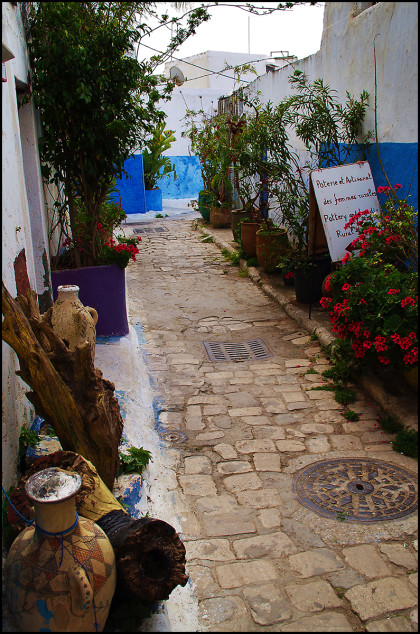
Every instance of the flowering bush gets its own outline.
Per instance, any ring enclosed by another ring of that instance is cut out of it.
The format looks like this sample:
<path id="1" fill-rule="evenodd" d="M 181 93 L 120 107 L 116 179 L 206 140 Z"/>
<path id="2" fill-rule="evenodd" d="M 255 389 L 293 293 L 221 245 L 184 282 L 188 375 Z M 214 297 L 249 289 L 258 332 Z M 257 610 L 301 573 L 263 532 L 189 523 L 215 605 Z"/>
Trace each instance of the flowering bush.
<path id="1" fill-rule="evenodd" d="M 350 247 L 359 251 L 357 256 L 353 253 L 347 253 L 338 270 L 331 274 L 323 286 L 328 295 L 320 299 L 321 306 L 329 310 L 334 332 L 338 338 L 336 354 L 349 355 L 349 363 L 356 367 L 365 366 L 403 368 L 408 369 L 418 364 L 418 353 L 417 317 L 418 313 L 416 212 L 405 200 L 399 200 L 394 192 L 402 186 L 397 185 L 393 188 L 378 188 L 378 194 L 386 193 L 385 213 L 373 214 L 367 210 L 358 212 L 349 219 L 346 228 L 355 225 L 359 233 Z"/>
<path id="2" fill-rule="evenodd" d="M 130 258 L 134 261 L 136 261 L 136 256 L 139 252 L 137 244 L 141 241 L 141 237 L 135 237 L 127 238 L 121 235 L 117 236 L 118 242 L 111 238 L 105 242 L 99 258 L 99 263 L 104 264 L 116 264 L 121 268 L 125 268 L 128 264 Z"/>

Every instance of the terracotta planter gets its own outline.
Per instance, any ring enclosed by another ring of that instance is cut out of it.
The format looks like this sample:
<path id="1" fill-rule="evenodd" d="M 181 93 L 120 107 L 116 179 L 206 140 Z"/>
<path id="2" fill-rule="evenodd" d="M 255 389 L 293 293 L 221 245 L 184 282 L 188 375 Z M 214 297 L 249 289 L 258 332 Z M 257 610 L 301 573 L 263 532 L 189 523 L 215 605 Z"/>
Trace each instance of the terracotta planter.
<path id="1" fill-rule="evenodd" d="M 129 333 L 126 304 L 125 281 L 125 270 L 115 265 L 104 265 L 100 266 L 84 267 L 78 269 L 69 269 L 58 271 L 53 271 L 51 275 L 54 301 L 58 298 L 58 286 L 67 284 L 76 285 L 80 288 L 79 297 L 83 305 L 93 307 L 98 312 L 98 321 L 96 325 L 96 336 L 123 336 Z"/>
<path id="2" fill-rule="evenodd" d="M 241 245 L 243 251 L 247 257 L 256 257 L 256 235 L 260 225 L 256 222 L 241 222 Z"/>
<path id="3" fill-rule="evenodd" d="M 280 257 L 286 254 L 289 249 L 289 244 L 286 230 L 281 232 L 275 231 L 271 232 L 267 232 L 263 230 L 259 230 L 256 235 L 256 253 L 259 264 L 266 272 L 273 272 L 279 263 Z"/>
<path id="4" fill-rule="evenodd" d="M 250 214 L 247 210 L 241 209 L 232 210 L 232 220 L 231 224 L 233 236 L 234 241 L 240 244 L 241 240 L 241 226 L 242 222 L 250 219 Z"/>
<path id="5" fill-rule="evenodd" d="M 10 607 L 21 631 L 33 632 L 48 631 L 71 632 L 89 632 L 102 631 L 108 615 L 116 584 L 116 571 L 114 551 L 105 533 L 92 521 L 78 516 L 75 507 L 75 496 L 81 486 L 82 480 L 79 474 L 66 472 L 57 468 L 41 470 L 28 479 L 24 489 L 35 508 L 35 526 L 30 526 L 21 532 L 11 546 L 6 563 L 7 594 Z"/>
<path id="6" fill-rule="evenodd" d="M 230 226 L 231 222 L 231 207 L 216 207 L 212 206 L 210 212 L 210 222 L 214 228 L 221 228 Z"/>
<path id="7" fill-rule="evenodd" d="M 63 285 L 58 287 L 58 297 L 52 308 L 51 322 L 53 331 L 61 338 L 66 340 L 70 350 L 74 350 L 76 346 L 80 345 L 87 341 L 92 344 L 92 360 L 94 360 L 95 352 L 96 331 L 95 326 L 98 320 L 98 312 L 93 308 L 83 305 L 79 298 L 79 287 L 75 285 Z"/>
<path id="8" fill-rule="evenodd" d="M 314 261 L 312 276 L 312 287 L 311 284 L 311 269 L 305 270 L 296 269 L 294 272 L 294 281 L 296 296 L 296 300 L 303 303 L 318 302 L 322 296 L 322 285 L 325 278 L 331 271 L 331 260 L 329 257 Z"/>

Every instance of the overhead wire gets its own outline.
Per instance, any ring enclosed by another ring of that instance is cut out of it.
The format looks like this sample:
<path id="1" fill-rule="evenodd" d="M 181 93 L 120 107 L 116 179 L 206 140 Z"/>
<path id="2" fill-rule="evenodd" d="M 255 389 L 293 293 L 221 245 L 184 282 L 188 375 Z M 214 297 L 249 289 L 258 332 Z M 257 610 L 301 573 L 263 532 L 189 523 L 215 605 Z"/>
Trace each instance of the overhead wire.
<path id="1" fill-rule="evenodd" d="M 239 81 L 243 83 L 249 84 L 253 82 L 254 80 L 249 81 L 238 78 L 233 77 L 225 74 L 221 71 L 211 71 L 208 69 L 199 65 L 174 56 L 171 57 L 175 60 L 186 64 L 192 66 L 199 68 L 199 69 L 209 71 L 208 73 L 199 77 L 195 77 L 190 79 L 191 80 L 186 79 L 186 81 L 192 81 L 196 79 L 202 78 L 214 74 L 219 75 L 230 79 Z M 139 41 L 139 45 L 144 46 L 158 53 L 165 54 L 162 52 L 155 48 L 145 44 Z M 246 64 L 250 64 L 259 62 L 271 58 L 262 58 L 260 59 L 247 61 Z"/>

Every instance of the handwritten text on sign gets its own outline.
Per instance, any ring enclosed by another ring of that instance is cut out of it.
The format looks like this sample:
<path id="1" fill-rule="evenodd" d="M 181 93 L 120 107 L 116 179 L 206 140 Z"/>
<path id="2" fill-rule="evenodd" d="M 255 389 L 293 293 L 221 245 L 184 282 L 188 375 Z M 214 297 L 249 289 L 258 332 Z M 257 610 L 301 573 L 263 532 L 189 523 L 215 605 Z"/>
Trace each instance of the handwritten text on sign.
<path id="1" fill-rule="evenodd" d="M 311 174 L 312 183 L 318 206 L 332 261 L 335 262 L 342 259 L 346 253 L 346 248 L 358 235 L 357 226 L 353 225 L 346 229 L 344 227 L 350 217 L 359 211 L 367 209 L 373 213 L 380 211 L 379 203 L 377 198 L 371 170 L 368 161 L 319 170 L 315 170 Z"/>

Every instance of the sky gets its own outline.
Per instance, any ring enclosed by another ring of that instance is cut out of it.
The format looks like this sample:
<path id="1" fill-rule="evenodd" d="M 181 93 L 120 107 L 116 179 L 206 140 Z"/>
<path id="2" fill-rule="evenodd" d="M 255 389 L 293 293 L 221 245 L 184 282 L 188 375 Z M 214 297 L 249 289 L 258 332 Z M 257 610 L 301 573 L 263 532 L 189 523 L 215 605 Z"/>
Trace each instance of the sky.
<path id="1" fill-rule="evenodd" d="M 179 48 L 174 57 L 181 59 L 210 50 L 269 55 L 275 51 L 286 51 L 300 59 L 316 52 L 320 47 L 323 23 L 324 3 L 320 2 L 315 6 L 298 6 L 286 11 L 277 11 L 273 14 L 265 16 L 253 15 L 232 5 L 212 7 L 209 11 L 212 17 L 198 27 L 196 34 L 192 36 Z M 142 43 L 163 51 L 170 39 L 170 31 L 168 27 L 162 27 L 151 35 L 142 39 Z M 155 52 L 140 45 L 138 57 L 144 59 L 150 57 Z M 275 7 L 277 2 L 252 2 L 256 6 Z M 169 8 L 170 15 L 180 16 L 183 12 L 177 12 Z M 163 72 L 163 66 L 159 66 L 157 72 Z M 200 6 L 200 2 L 189 4 Z M 163 2 L 160 11 L 163 12 Z"/>

